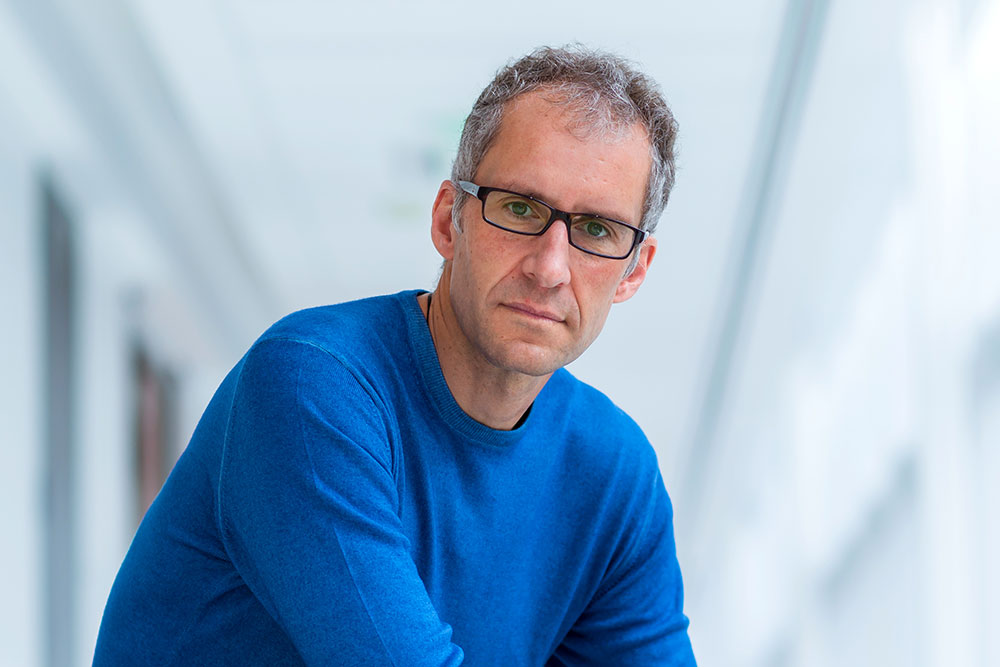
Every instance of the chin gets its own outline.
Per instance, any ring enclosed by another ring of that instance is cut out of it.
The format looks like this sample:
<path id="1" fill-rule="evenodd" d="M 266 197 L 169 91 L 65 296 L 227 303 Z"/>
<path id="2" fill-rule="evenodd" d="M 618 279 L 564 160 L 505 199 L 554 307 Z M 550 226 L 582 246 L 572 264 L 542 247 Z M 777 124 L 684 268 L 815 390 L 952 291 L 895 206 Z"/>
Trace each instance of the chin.
<path id="1" fill-rule="evenodd" d="M 490 359 L 492 364 L 505 370 L 511 371 L 534 377 L 542 377 L 550 375 L 571 362 L 579 355 L 570 353 L 566 350 L 554 350 L 550 348 L 524 343 L 516 343 L 499 349 L 491 350 Z"/>

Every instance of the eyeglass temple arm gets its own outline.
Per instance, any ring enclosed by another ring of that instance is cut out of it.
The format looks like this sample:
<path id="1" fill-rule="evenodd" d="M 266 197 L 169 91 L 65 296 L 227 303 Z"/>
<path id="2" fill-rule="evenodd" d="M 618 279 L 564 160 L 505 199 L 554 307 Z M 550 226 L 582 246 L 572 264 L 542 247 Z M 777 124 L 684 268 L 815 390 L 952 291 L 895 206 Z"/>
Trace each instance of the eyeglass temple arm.
<path id="1" fill-rule="evenodd" d="M 461 180 L 457 182 L 457 183 L 461 189 L 473 196 L 478 198 L 480 186 L 468 181 Z"/>

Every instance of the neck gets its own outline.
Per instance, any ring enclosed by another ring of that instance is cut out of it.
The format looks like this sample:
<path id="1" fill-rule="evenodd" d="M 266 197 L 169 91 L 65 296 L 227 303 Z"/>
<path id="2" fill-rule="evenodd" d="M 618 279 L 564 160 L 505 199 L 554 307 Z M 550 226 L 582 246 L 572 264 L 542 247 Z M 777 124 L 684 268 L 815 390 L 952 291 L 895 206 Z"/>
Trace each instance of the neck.
<path id="1" fill-rule="evenodd" d="M 550 376 L 536 377 L 496 367 L 483 357 L 464 335 L 452 309 L 448 289 L 449 267 L 446 268 L 433 294 L 421 295 L 419 302 L 425 314 L 444 378 L 453 397 L 464 412 L 477 421 L 494 429 L 507 430 L 514 428 L 522 418 Z"/>

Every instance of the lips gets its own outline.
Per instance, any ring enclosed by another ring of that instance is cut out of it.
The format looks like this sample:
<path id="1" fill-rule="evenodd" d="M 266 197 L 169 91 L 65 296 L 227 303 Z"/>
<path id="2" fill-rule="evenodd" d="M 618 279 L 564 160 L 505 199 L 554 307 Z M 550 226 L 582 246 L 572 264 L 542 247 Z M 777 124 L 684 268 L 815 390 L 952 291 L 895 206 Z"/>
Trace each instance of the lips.
<path id="1" fill-rule="evenodd" d="M 536 318 L 560 323 L 564 321 L 564 318 L 556 313 L 548 310 L 544 308 L 524 303 L 517 302 L 503 304 L 508 308 L 526 315 Z"/>

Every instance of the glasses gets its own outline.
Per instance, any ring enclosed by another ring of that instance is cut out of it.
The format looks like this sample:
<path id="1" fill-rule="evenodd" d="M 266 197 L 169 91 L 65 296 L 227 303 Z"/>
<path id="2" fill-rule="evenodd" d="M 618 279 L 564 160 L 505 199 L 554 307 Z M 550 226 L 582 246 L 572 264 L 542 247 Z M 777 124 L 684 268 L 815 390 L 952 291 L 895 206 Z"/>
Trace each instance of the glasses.
<path id="1" fill-rule="evenodd" d="M 647 238 L 648 232 L 623 222 L 592 214 L 563 212 L 533 197 L 497 188 L 480 186 L 468 181 L 458 181 L 458 185 L 466 192 L 482 200 L 482 217 L 489 224 L 513 233 L 532 236 L 539 236 L 545 233 L 557 219 L 563 221 L 567 226 L 569 243 L 574 247 L 589 254 L 610 259 L 625 259 L 632 253 L 633 249 Z"/>

